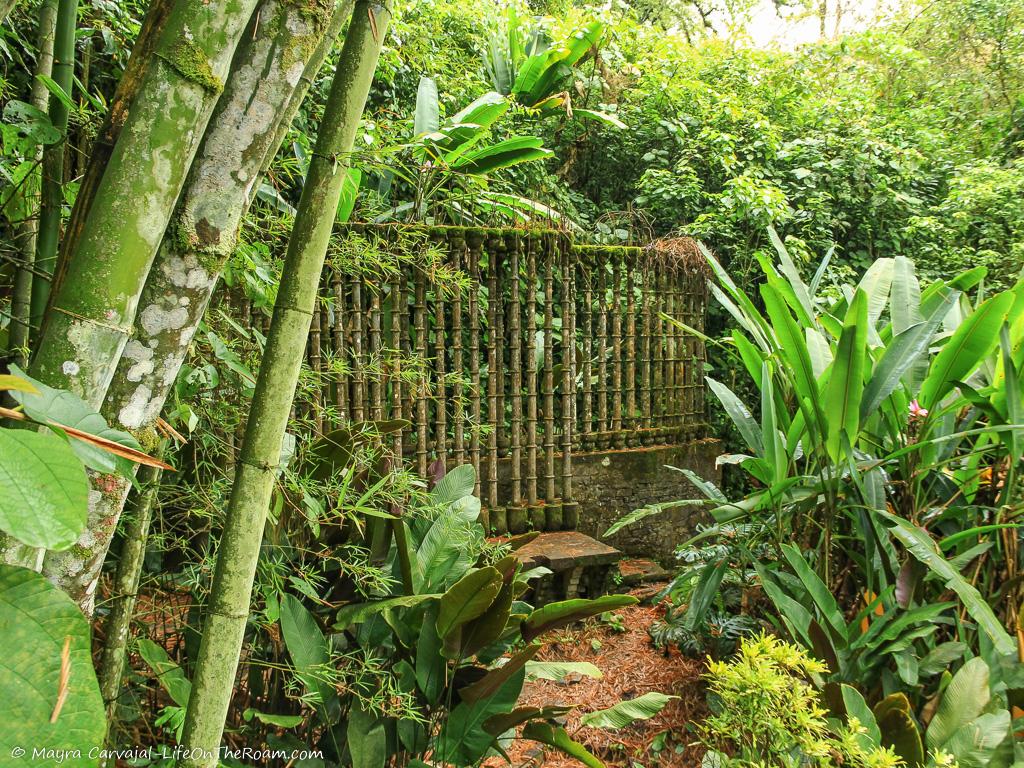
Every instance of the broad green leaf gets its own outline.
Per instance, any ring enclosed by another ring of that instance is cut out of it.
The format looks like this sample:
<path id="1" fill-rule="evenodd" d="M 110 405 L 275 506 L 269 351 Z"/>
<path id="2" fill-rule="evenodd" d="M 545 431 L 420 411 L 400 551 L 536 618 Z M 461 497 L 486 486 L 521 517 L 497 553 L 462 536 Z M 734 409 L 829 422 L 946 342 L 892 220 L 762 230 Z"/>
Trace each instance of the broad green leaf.
<path id="1" fill-rule="evenodd" d="M 761 430 L 742 401 L 727 387 L 723 384 L 710 377 L 704 377 L 711 391 L 716 395 L 747 445 L 755 455 L 762 456 L 764 450 L 761 435 Z"/>
<path id="2" fill-rule="evenodd" d="M 348 222 L 354 209 L 358 195 L 362 177 L 362 170 L 352 166 L 345 171 L 345 176 L 340 194 L 336 215 L 337 221 L 341 223 Z"/>
<path id="3" fill-rule="evenodd" d="M 243 719 L 248 722 L 254 719 L 266 724 L 284 728 L 293 728 L 301 724 L 305 718 L 301 715 L 292 715 L 265 713 L 248 707 L 243 713 Z"/>
<path id="4" fill-rule="evenodd" d="M 680 697 L 667 695 L 657 692 L 648 692 L 636 698 L 623 701 L 609 708 L 584 714 L 580 719 L 581 725 L 608 729 L 619 729 L 627 727 L 637 720 L 647 720 L 656 715 L 671 701 Z"/>
<path id="5" fill-rule="evenodd" d="M 322 677 L 317 671 L 329 662 L 330 656 L 326 639 L 313 616 L 297 598 L 290 594 L 282 594 L 280 605 L 280 623 L 285 645 L 291 657 L 298 678 L 313 697 L 319 708 L 326 709 L 333 699 L 337 698 L 337 693 L 333 686 Z"/>
<path id="6" fill-rule="evenodd" d="M 379 715 L 365 708 L 356 699 L 349 712 L 346 733 L 352 768 L 384 768 L 389 759 L 385 722 Z"/>
<path id="7" fill-rule="evenodd" d="M 827 447 L 829 454 L 834 460 L 839 458 L 844 434 L 851 444 L 855 443 L 859 434 L 860 418 L 860 405 L 864 388 L 864 374 L 867 339 L 867 296 L 858 290 L 848 310 L 836 351 L 835 357 L 824 392 L 824 410 L 827 417 L 828 434 Z"/>
<path id="8" fill-rule="evenodd" d="M 604 763 L 592 754 L 581 744 L 571 739 L 563 728 L 552 726 L 546 723 L 535 721 L 527 724 L 523 729 L 523 738 L 539 742 L 555 748 L 569 756 L 574 757 L 589 768 L 604 768 Z"/>
<path id="9" fill-rule="evenodd" d="M 502 575 L 494 568 L 488 566 L 468 573 L 458 581 L 440 598 L 438 615 L 436 625 L 439 636 L 444 640 L 451 638 L 464 624 L 483 614 L 495 600 L 503 584 Z"/>
<path id="10" fill-rule="evenodd" d="M 823 334 L 815 328 L 805 328 L 805 338 L 814 377 L 818 380 L 833 361 L 832 351 Z"/>
<path id="11" fill-rule="evenodd" d="M 798 302 L 802 316 L 800 321 L 806 326 L 812 326 L 815 313 L 813 303 L 809 291 L 789 253 L 773 226 L 769 225 L 768 230 L 770 239 L 780 259 L 781 271 L 787 279 Z"/>
<path id="12" fill-rule="evenodd" d="M 686 626 L 692 629 L 701 626 L 704 617 L 718 593 L 722 581 L 729 568 L 728 558 L 724 557 L 718 560 L 710 562 L 702 568 L 696 585 L 691 596 L 685 617 Z"/>
<path id="13" fill-rule="evenodd" d="M 799 549 L 791 544 L 783 544 L 781 548 L 786 559 L 810 596 L 822 617 L 826 620 L 835 638 L 844 642 L 846 638 L 846 624 L 834 596 L 828 587 L 811 568 L 804 559 Z"/>
<path id="14" fill-rule="evenodd" d="M 918 399 L 922 407 L 929 409 L 934 407 L 958 382 L 966 379 L 998 344 L 999 330 L 1014 301 L 1014 295 L 1008 291 L 991 297 L 984 302 L 962 322 L 933 361 L 921 389 Z"/>
<path id="15" fill-rule="evenodd" d="M 532 612 L 522 623 L 522 633 L 524 641 L 529 642 L 547 632 L 602 613 L 619 608 L 634 605 L 638 602 L 637 598 L 627 595 L 607 595 L 594 599 L 575 599 L 548 604 Z"/>
<path id="16" fill-rule="evenodd" d="M 84 468 L 66 441 L 48 431 L 38 432 L 27 429 L 0 429 L 0 529 L 29 546 L 54 550 L 65 550 L 73 545 L 85 528 L 87 520 L 89 485 Z"/>
<path id="17" fill-rule="evenodd" d="M 989 685 L 989 667 L 982 658 L 976 657 L 966 662 L 957 672 L 945 689 L 925 734 L 926 742 L 930 749 L 938 749 L 948 742 L 958 730 L 980 716 L 985 710 L 991 697 Z"/>
<path id="18" fill-rule="evenodd" d="M 530 644 L 518 652 L 502 664 L 488 671 L 485 675 L 475 682 L 460 689 L 460 696 L 463 701 L 472 703 L 488 698 L 504 687 L 507 682 L 522 671 L 541 649 L 541 644 Z"/>
<path id="19" fill-rule="evenodd" d="M 884 309 L 888 301 L 894 270 L 894 261 L 890 258 L 881 258 L 875 260 L 865 272 L 858 286 L 858 290 L 865 294 L 867 302 L 867 321 L 873 329 Z"/>
<path id="20" fill-rule="evenodd" d="M 73 763 L 77 766 L 98 766 L 100 758 L 88 756 L 90 751 L 103 746 L 106 728 L 106 718 L 92 662 L 90 624 L 68 596 L 39 574 L 24 568 L 0 565 L 0 681 L 0 699 L 3 703 L 3 724 L 0 728 L 0 763 L 11 766 L 36 766 L 42 763 L 31 755 L 34 748 L 68 754 L 80 749 L 82 756 Z M 62 704 L 58 705 L 65 646 L 67 650 L 66 694 Z M 21 757 L 15 756 L 15 747 L 27 750 Z"/>
<path id="21" fill-rule="evenodd" d="M 893 335 L 897 336 L 923 320 L 923 316 L 921 312 L 921 292 L 919 282 L 916 276 L 913 262 L 903 256 L 895 256 L 893 263 L 893 272 L 891 292 L 890 311 L 893 328 Z"/>
<path id="22" fill-rule="evenodd" d="M 473 702 L 463 701 L 453 708 L 436 741 L 434 761 L 464 766 L 473 765 L 483 756 L 494 741 L 494 737 L 484 729 L 484 723 L 494 716 L 512 709 L 521 692 L 524 680 L 524 671 L 519 668 L 494 694 Z"/>
<path id="23" fill-rule="evenodd" d="M 589 662 L 536 661 L 529 661 L 526 665 L 526 677 L 527 681 L 541 680 L 560 681 L 571 675 L 580 675 L 596 679 L 601 679 L 603 675 L 599 668 Z"/>
<path id="24" fill-rule="evenodd" d="M 420 136 L 424 134 L 436 132 L 439 127 L 439 112 L 438 91 L 436 83 L 431 77 L 422 76 L 419 81 L 417 92 L 416 107 L 414 119 L 414 136 Z"/>
<path id="25" fill-rule="evenodd" d="M 959 295 L 957 292 L 948 292 L 945 296 L 945 300 L 937 304 L 927 320 L 917 323 L 896 334 L 890 341 L 871 374 L 871 378 L 864 391 L 861 403 L 861 420 L 865 420 L 879 408 L 884 400 L 899 386 L 900 382 L 914 367 L 916 363 L 924 358 L 931 342 L 943 318 Z"/>
<path id="26" fill-rule="evenodd" d="M 620 130 L 627 130 L 627 125 L 616 116 L 610 113 L 598 110 L 594 110 L 579 108 L 573 108 L 573 115 L 583 117 L 610 125 Z"/>
<path id="27" fill-rule="evenodd" d="M 464 464 L 458 466 L 446 473 L 430 492 L 430 499 L 432 504 L 440 505 L 453 503 L 473 493 L 476 477 L 474 466 L 470 464 Z"/>
<path id="28" fill-rule="evenodd" d="M 513 137 L 488 146 L 467 152 L 456 159 L 451 165 L 460 173 L 483 175 L 522 163 L 550 157 L 554 154 L 551 150 L 543 148 L 541 139 L 534 137 Z"/>
<path id="29" fill-rule="evenodd" d="M 874 715 L 859 691 L 847 684 L 842 684 L 840 689 L 848 721 L 855 718 L 866 731 L 865 735 L 867 743 L 862 742 L 861 747 L 868 751 L 879 746 L 881 742 L 881 735 Z"/>
<path id="30" fill-rule="evenodd" d="M 430 593 L 393 597 L 373 602 L 353 604 L 344 606 L 339 610 L 334 628 L 340 631 L 354 624 L 360 623 L 381 612 L 395 608 L 416 606 L 426 601 L 440 599 L 442 595 L 438 593 Z"/>
<path id="31" fill-rule="evenodd" d="M 908 521 L 881 510 L 877 513 L 882 515 L 892 523 L 891 533 L 899 539 L 911 554 L 943 580 L 946 586 L 956 592 L 968 613 L 977 623 L 980 629 L 986 633 L 998 652 L 1005 655 L 1016 653 L 1016 642 L 1011 638 L 980 593 L 943 557 L 935 543 L 926 531 Z"/>
<path id="32" fill-rule="evenodd" d="M 105 419 L 73 393 L 53 388 L 31 378 L 12 365 L 12 371 L 32 384 L 36 392 L 13 391 L 12 396 L 20 404 L 29 418 L 42 423 L 52 421 L 113 442 L 140 452 L 142 447 L 129 433 L 109 427 Z M 79 440 L 70 440 L 71 448 L 89 468 L 101 473 L 118 473 L 130 478 L 134 475 L 135 464 L 127 459 L 119 457 L 95 445 Z"/>
<path id="33" fill-rule="evenodd" d="M 137 644 L 139 654 L 152 671 L 154 676 L 178 707 L 187 707 L 191 692 L 192 686 L 181 667 L 171 659 L 163 647 L 148 639 L 140 639 Z"/>
<path id="34" fill-rule="evenodd" d="M 511 616 L 512 605 L 516 594 L 517 587 L 511 571 L 507 574 L 501 571 L 501 562 L 494 564 L 504 581 L 495 600 L 479 617 L 473 619 L 463 626 L 458 646 L 458 655 L 463 658 L 472 656 L 496 642 L 503 636 Z M 517 561 L 513 555 L 505 559 L 512 561 L 513 570 Z"/>
<path id="35" fill-rule="evenodd" d="M 502 713 L 491 717 L 484 724 L 484 729 L 494 736 L 499 736 L 519 725 L 534 720 L 553 719 L 570 711 L 573 707 L 565 706 L 548 706 L 546 707 L 521 707 L 507 713 Z"/>

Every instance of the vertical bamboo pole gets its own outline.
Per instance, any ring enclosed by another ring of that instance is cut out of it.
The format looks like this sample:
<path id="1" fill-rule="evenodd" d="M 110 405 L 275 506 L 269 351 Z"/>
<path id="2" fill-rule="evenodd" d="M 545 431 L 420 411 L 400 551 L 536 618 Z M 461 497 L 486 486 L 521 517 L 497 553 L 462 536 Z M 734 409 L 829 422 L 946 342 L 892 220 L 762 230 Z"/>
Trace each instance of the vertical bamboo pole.
<path id="1" fill-rule="evenodd" d="M 637 393 L 637 337 L 635 283 L 635 262 L 631 255 L 625 265 L 626 271 L 625 281 L 626 299 L 625 377 L 625 413 L 624 428 L 629 431 L 627 444 L 631 446 L 639 446 L 636 391 Z"/>
<path id="2" fill-rule="evenodd" d="M 511 240 L 510 273 L 509 281 L 510 289 L 509 341 L 510 346 L 511 412 L 510 436 L 511 448 L 511 507 L 519 511 L 522 506 L 522 458 L 521 435 L 523 414 L 522 393 L 522 354 L 520 288 L 520 261 L 523 243 L 520 233 L 514 233 Z"/>
<path id="3" fill-rule="evenodd" d="M 608 353 L 608 304 L 607 300 L 608 282 L 606 265 L 595 258 L 595 266 L 598 271 L 597 287 L 598 323 L 598 342 L 597 346 L 598 364 L 597 398 L 598 410 L 598 430 L 601 434 L 598 447 L 607 447 L 610 427 L 608 404 L 608 391 L 609 381 L 607 361 Z"/>
<path id="4" fill-rule="evenodd" d="M 612 445 L 616 448 L 625 448 L 622 413 L 623 399 L 623 324 L 621 300 L 622 284 L 622 255 L 616 254 L 613 266 L 613 283 L 611 293 L 612 331 L 612 380 L 611 429 L 613 433 Z"/>
<path id="5" fill-rule="evenodd" d="M 665 333 L 666 355 L 664 363 L 665 371 L 664 387 L 665 393 L 665 415 L 664 420 L 666 437 L 671 434 L 675 426 L 675 422 L 677 406 L 676 401 L 677 386 L 676 381 L 676 361 L 677 355 L 675 330 L 673 324 L 666 319 L 664 326 Z M 664 298 L 665 302 L 664 312 L 668 318 L 674 317 L 675 311 L 674 276 L 672 270 L 666 269 Z"/>
<path id="6" fill-rule="evenodd" d="M 660 316 L 662 308 L 664 285 L 664 278 L 655 265 L 651 278 L 654 283 L 652 315 L 653 326 L 652 331 L 653 356 L 652 395 L 652 424 L 655 428 L 652 435 L 656 442 L 660 442 L 661 429 L 664 424 L 664 382 L 663 367 L 665 334 L 664 329 L 664 322 Z"/>
<path id="7" fill-rule="evenodd" d="M 487 377 L 488 425 L 488 491 L 487 500 L 488 512 L 497 512 L 499 506 L 498 487 L 498 432 L 500 428 L 498 420 L 499 352 L 499 343 L 497 332 L 500 299 L 498 293 L 498 273 L 499 269 L 494 238 L 487 241 L 488 278 L 487 287 L 488 292 Z"/>
<path id="8" fill-rule="evenodd" d="M 652 313 L 653 295 L 652 283 L 655 275 L 651 269 L 646 268 L 641 272 L 642 290 L 642 327 L 640 360 L 641 372 L 640 406 L 641 414 L 642 443 L 648 446 L 651 442 L 651 434 L 654 424 L 653 416 L 654 406 L 652 395 L 653 361 L 652 337 L 653 329 Z"/>
<path id="9" fill-rule="evenodd" d="M 554 331 L 553 326 L 555 297 L 554 297 L 555 257 L 556 240 L 552 235 L 546 234 L 543 241 L 544 247 L 544 364 L 543 386 L 544 408 L 545 487 L 545 521 L 548 529 L 556 530 L 560 527 L 561 519 L 560 508 L 557 504 L 555 461 L 556 436 L 555 431 L 554 352 Z"/>
<path id="10" fill-rule="evenodd" d="M 447 468 L 447 395 L 446 372 L 446 345 L 447 337 L 446 304 L 442 290 L 438 289 L 435 291 L 434 322 L 434 336 L 435 376 L 436 380 L 435 401 L 436 405 L 434 425 L 435 431 L 435 448 L 436 458 L 442 467 Z"/>
<path id="11" fill-rule="evenodd" d="M 403 384 L 402 321 L 406 311 L 406 303 L 402 285 L 403 279 L 400 267 L 392 279 L 390 288 L 391 292 L 391 329 L 390 352 L 391 408 L 392 418 L 403 418 Z M 404 453 L 403 438 L 403 430 L 399 429 L 393 433 L 393 449 L 397 461 L 402 462 Z"/>
<path id="12" fill-rule="evenodd" d="M 366 407 L 366 374 L 364 368 L 364 318 L 362 288 L 363 279 L 360 274 L 353 274 L 351 278 L 351 322 L 352 342 L 353 418 L 357 421 L 363 421 L 367 418 Z"/>
<path id="13" fill-rule="evenodd" d="M 420 369 L 416 397 L 415 412 L 417 435 L 417 470 L 421 477 L 426 477 L 428 472 L 428 423 L 429 367 L 427 363 L 426 291 L 426 277 L 423 271 L 417 268 L 414 273 L 414 313 L 416 353 Z"/>
<path id="14" fill-rule="evenodd" d="M 466 454 L 465 439 L 465 404 L 466 390 L 464 379 L 463 326 L 462 327 L 463 299 L 461 290 L 454 295 L 452 303 L 452 356 L 454 380 L 453 407 L 454 435 L 454 458 L 457 465 L 464 463 Z M 460 231 L 452 234 L 451 242 L 451 258 L 454 267 L 458 270 L 465 268 L 466 252 L 465 233 Z"/>
<path id="15" fill-rule="evenodd" d="M 479 302 L 481 280 L 480 271 L 480 262 L 482 255 L 482 237 L 476 232 L 471 232 L 467 239 L 467 267 L 470 273 L 469 312 L 470 327 L 469 338 L 471 389 L 471 412 L 473 424 L 470 440 L 470 451 L 476 475 L 475 494 L 480 498 L 482 485 L 481 470 L 481 447 L 480 430 L 482 423 L 480 357 L 480 321 L 481 313 Z"/>
<path id="16" fill-rule="evenodd" d="M 526 429 L 527 441 L 527 473 L 526 477 L 527 499 L 530 519 L 536 523 L 543 519 L 543 510 L 539 505 L 538 482 L 538 435 L 537 431 L 538 405 L 536 319 L 537 267 L 538 236 L 530 233 L 526 240 L 527 251 L 526 288 L 526 313 L 527 329 L 526 333 L 527 347 L 526 353 L 527 401 Z"/>
<path id="17" fill-rule="evenodd" d="M 323 431 L 323 425 L 322 416 L 323 412 L 322 394 L 323 388 L 321 334 L 321 315 L 325 313 L 318 300 L 313 316 L 308 339 L 309 352 L 308 363 L 315 383 L 310 405 L 312 418 L 315 430 L 320 435 Z"/>
<path id="18" fill-rule="evenodd" d="M 576 354 L 574 282 L 572 278 L 574 266 L 569 239 L 560 235 L 556 241 L 560 248 L 560 263 L 562 282 L 562 343 L 561 347 L 562 381 L 562 488 L 561 528 L 575 529 L 578 523 L 578 513 L 573 494 L 572 473 L 572 448 L 575 404 L 575 360 Z"/>
<path id="19" fill-rule="evenodd" d="M 346 313 L 345 288 L 340 269 L 332 267 L 332 286 L 335 299 L 333 337 L 335 354 L 343 369 L 343 373 L 336 385 L 336 405 L 338 409 L 340 421 L 345 422 L 350 418 L 348 406 L 349 397 L 348 386 L 349 381 L 346 336 Z"/>
<path id="20" fill-rule="evenodd" d="M 593 302 L 593 267 L 589 258 L 584 256 L 585 251 L 580 250 L 577 268 L 577 280 L 583 284 L 583 299 L 581 307 L 583 328 L 582 347 L 582 428 L 581 450 L 585 451 L 594 450 L 593 423 L 592 359 L 593 355 L 593 320 L 592 316 Z"/>
<path id="21" fill-rule="evenodd" d="M 369 409 L 371 418 L 380 421 L 384 419 L 384 383 L 382 330 L 382 311 L 380 289 L 376 286 L 372 286 L 370 298 L 369 341 L 368 358 L 374 362 L 369 381 Z"/>

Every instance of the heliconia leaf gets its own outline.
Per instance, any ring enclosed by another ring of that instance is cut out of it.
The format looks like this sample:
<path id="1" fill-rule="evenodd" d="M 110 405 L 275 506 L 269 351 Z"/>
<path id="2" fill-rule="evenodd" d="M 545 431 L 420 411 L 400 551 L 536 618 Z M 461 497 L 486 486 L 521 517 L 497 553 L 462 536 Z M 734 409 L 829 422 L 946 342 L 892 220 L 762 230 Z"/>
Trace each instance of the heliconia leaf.
<path id="1" fill-rule="evenodd" d="M 523 738 L 549 745 L 578 760 L 590 768 L 604 768 L 604 763 L 594 756 L 581 744 L 571 739 L 563 728 L 552 726 L 546 723 L 534 721 L 528 723 L 523 730 Z"/>
<path id="2" fill-rule="evenodd" d="M 639 601 L 631 595 L 606 595 L 595 599 L 575 599 L 548 604 L 532 612 L 522 623 L 522 634 L 525 641 L 529 642 L 547 632 L 586 618 L 619 608 L 634 605 Z"/>
<path id="3" fill-rule="evenodd" d="M 716 395 L 747 445 L 754 454 L 758 456 L 763 455 L 763 446 L 761 436 L 761 430 L 744 404 L 730 389 L 723 384 L 710 377 L 704 378 L 712 392 Z"/>
<path id="4" fill-rule="evenodd" d="M 894 336 L 902 333 L 924 319 L 921 311 L 921 292 L 919 282 L 916 276 L 913 261 L 903 256 L 895 256 L 893 264 L 893 274 L 891 290 L 890 313 L 892 320 Z"/>
<path id="5" fill-rule="evenodd" d="M 718 593 L 722 581 L 729 568 L 729 559 L 724 557 L 718 560 L 710 562 L 703 567 L 693 591 L 685 617 L 685 623 L 688 628 L 695 628 L 700 625 Z"/>
<path id="6" fill-rule="evenodd" d="M 835 639 L 845 642 L 846 638 L 846 623 L 833 594 L 816 573 L 811 569 L 798 548 L 790 544 L 782 544 L 782 552 L 812 599 L 819 612 L 828 624 Z"/>
<path id="7" fill-rule="evenodd" d="M 609 729 L 623 729 L 638 720 L 646 720 L 658 714 L 671 701 L 680 697 L 651 691 L 636 698 L 623 701 L 609 708 L 584 714 L 580 719 L 581 725 Z"/>
<path id="8" fill-rule="evenodd" d="M 823 334 L 815 328 L 805 328 L 805 337 L 814 377 L 819 379 L 833 361 L 832 351 Z"/>
<path id="9" fill-rule="evenodd" d="M 543 646 L 535 643 L 527 646 L 510 658 L 503 664 L 490 670 L 482 677 L 471 684 L 460 689 L 459 694 L 463 701 L 472 703 L 491 696 L 516 674 L 522 670 L 530 660 L 534 658 Z"/>
<path id="10" fill-rule="evenodd" d="M 526 665 L 526 681 L 543 680 L 556 681 L 560 682 L 570 675 L 579 675 L 596 679 L 600 679 L 604 676 L 600 669 L 590 662 L 537 661 L 529 661 Z"/>
<path id="11" fill-rule="evenodd" d="M 987 635 L 999 653 L 1005 655 L 1016 654 L 1016 643 L 1005 630 L 987 602 L 974 586 L 944 558 L 935 543 L 926 531 L 909 521 L 879 509 L 878 513 L 892 523 L 891 533 L 903 543 L 907 551 L 942 579 L 947 587 L 955 592 L 962 602 L 967 612 Z"/>
<path id="12" fill-rule="evenodd" d="M 807 286 L 804 282 L 796 265 L 790 256 L 784 244 L 773 227 L 769 226 L 768 230 L 770 239 L 780 259 L 781 271 L 787 279 L 798 302 L 803 315 L 801 319 L 806 326 L 813 325 L 813 320 L 815 313 L 812 299 Z"/>
<path id="13" fill-rule="evenodd" d="M 317 703 L 318 708 L 325 707 L 338 695 L 334 687 L 318 675 L 316 668 L 326 664 L 330 657 L 327 641 L 315 619 L 298 598 L 290 594 L 282 594 L 280 604 L 280 624 L 285 646 L 289 653 L 296 671 L 296 677 L 301 681 Z"/>
<path id="14" fill-rule="evenodd" d="M 436 83 L 431 77 L 420 77 L 417 93 L 413 135 L 417 136 L 438 131 L 439 125 L 439 112 L 438 91 Z"/>
<path id="15" fill-rule="evenodd" d="M 890 258 L 881 258 L 875 260 L 864 274 L 857 288 L 865 294 L 867 301 L 867 321 L 873 327 L 883 312 L 888 301 L 894 270 L 894 260 Z"/>
<path id="16" fill-rule="evenodd" d="M 536 137 L 513 137 L 491 145 L 467 152 L 456 159 L 452 164 L 453 168 L 461 173 L 474 174 L 487 174 L 503 168 L 552 156 L 553 152 L 542 147 L 542 140 Z"/>
<path id="17" fill-rule="evenodd" d="M 436 505 L 451 504 L 473 493 L 476 479 L 476 473 L 473 464 L 462 464 L 447 472 L 430 492 L 431 503 Z"/>
<path id="18" fill-rule="evenodd" d="M 867 339 L 867 295 L 858 289 L 848 309 L 824 393 L 824 410 L 827 417 L 827 450 L 834 460 L 840 456 L 843 434 L 852 443 L 856 442 L 860 424 L 860 405 L 864 388 L 864 374 Z"/>
<path id="19" fill-rule="evenodd" d="M 867 751 L 878 747 L 881 741 L 881 735 L 874 714 L 859 691 L 847 684 L 841 684 L 840 689 L 843 702 L 848 720 L 855 718 L 859 724 L 866 732 L 859 735 L 864 738 L 861 742 L 861 747 Z"/>
<path id="20" fill-rule="evenodd" d="M 573 108 L 573 115 L 583 117 L 610 125 L 620 130 L 625 130 L 628 126 L 616 116 L 610 113 L 597 110 L 593 110 L 580 108 Z"/>
<path id="21" fill-rule="evenodd" d="M 948 292 L 944 301 L 936 306 L 927 320 L 917 323 L 896 334 L 891 340 L 875 366 L 862 397 L 860 411 L 861 421 L 865 420 L 880 407 L 883 401 L 897 388 L 904 377 L 915 365 L 918 361 L 923 359 L 937 330 L 949 308 L 959 294 L 955 292 Z"/>
<path id="22" fill-rule="evenodd" d="M 442 595 L 438 593 L 427 593 L 401 596 L 383 599 L 378 601 L 346 605 L 339 610 L 334 628 L 341 631 L 354 624 L 360 623 L 377 614 L 390 609 L 401 607 L 412 607 L 429 600 L 439 600 Z"/>
<path id="23" fill-rule="evenodd" d="M 967 661 L 956 673 L 943 692 L 937 708 L 926 730 L 926 742 L 930 749 L 938 749 L 948 742 L 958 730 L 981 715 L 985 710 L 990 698 L 989 669 L 985 661 L 978 656 Z"/>
<path id="24" fill-rule="evenodd" d="M 484 729 L 494 736 L 498 736 L 521 724 L 533 720 L 552 719 L 571 711 L 572 707 L 566 706 L 558 706 L 536 707 L 529 706 L 515 709 L 511 712 L 499 714 L 491 717 L 484 724 Z"/>
<path id="25" fill-rule="evenodd" d="M 436 625 L 439 636 L 444 640 L 450 638 L 468 622 L 483 614 L 495 600 L 503 584 L 503 578 L 495 568 L 489 566 L 469 572 L 455 583 L 440 599 Z"/>
<path id="26" fill-rule="evenodd" d="M 186 707 L 190 698 L 192 686 L 185 674 L 178 664 L 171 660 L 164 648 L 148 639 L 140 639 L 137 644 L 137 649 L 143 660 L 151 669 L 155 678 L 168 694 L 177 706 Z"/>
<path id="27" fill-rule="evenodd" d="M 1002 292 L 991 297 L 983 303 L 961 323 L 932 362 L 918 398 L 922 408 L 931 409 L 961 381 L 967 378 L 998 344 L 999 330 L 1014 302 L 1014 295 L 1010 292 Z"/>

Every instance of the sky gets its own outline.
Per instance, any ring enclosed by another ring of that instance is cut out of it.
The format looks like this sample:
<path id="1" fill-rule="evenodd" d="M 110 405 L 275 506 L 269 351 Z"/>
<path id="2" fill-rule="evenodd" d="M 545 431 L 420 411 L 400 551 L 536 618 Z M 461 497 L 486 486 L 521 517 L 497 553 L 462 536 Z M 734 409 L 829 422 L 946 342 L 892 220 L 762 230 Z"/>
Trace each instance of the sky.
<path id="1" fill-rule="evenodd" d="M 805 43 L 816 41 L 819 36 L 819 22 L 816 16 L 801 18 L 791 15 L 787 18 L 780 17 L 772 0 L 762 0 L 755 8 L 746 30 L 755 44 L 760 47 L 778 46 L 789 50 Z M 839 31 L 844 33 L 863 30 L 872 24 L 884 9 L 892 5 L 886 0 L 841 0 L 843 7 L 843 13 Z M 829 20 L 830 32 L 834 27 L 834 21 Z"/>

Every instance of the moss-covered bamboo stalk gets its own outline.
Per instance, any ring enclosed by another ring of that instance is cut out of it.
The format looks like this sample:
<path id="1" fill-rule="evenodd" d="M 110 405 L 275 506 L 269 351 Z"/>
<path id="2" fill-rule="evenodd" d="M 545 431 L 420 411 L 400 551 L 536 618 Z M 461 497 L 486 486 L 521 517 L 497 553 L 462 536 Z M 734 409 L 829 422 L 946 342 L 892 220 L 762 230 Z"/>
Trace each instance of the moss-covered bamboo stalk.
<path id="1" fill-rule="evenodd" d="M 100 407 L 120 356 L 131 335 L 142 289 L 173 212 L 185 178 L 221 91 L 236 47 L 256 5 L 256 0 L 180 0 L 172 10 L 154 51 L 157 61 L 147 68 L 83 225 L 75 250 L 69 255 L 61 282 L 54 289 L 29 371 L 45 383 L 73 391 L 94 407 Z M 60 64 L 59 54 L 55 59 L 54 72 Z"/>
<path id="2" fill-rule="evenodd" d="M 30 338 L 34 339 L 41 325 L 50 291 L 50 277 L 53 273 L 58 249 L 64 196 L 63 191 L 69 109 L 65 101 L 51 94 L 49 102 L 49 115 L 51 123 L 60 133 L 60 139 L 43 149 L 40 207 L 31 293 L 30 322 Z M 73 90 L 75 57 L 75 35 L 79 0 L 58 0 L 53 44 L 52 77 L 54 83 L 70 98 Z"/>
<path id="3" fill-rule="evenodd" d="M 231 700 L 266 516 L 283 438 L 302 363 L 302 355 L 318 291 L 323 266 L 352 147 L 390 18 L 389 7 L 360 0 L 356 5 L 328 99 L 291 234 L 271 326 L 256 385 L 221 541 L 181 742 L 187 755 L 178 766 L 216 766 L 226 714 Z"/>
<path id="4" fill-rule="evenodd" d="M 282 0 L 261 0 L 256 30 L 245 38 L 183 190 L 182 197 L 143 289 L 133 338 L 126 345 L 100 411 L 110 423 L 136 434 L 145 445 L 207 306 L 227 256 L 233 251 L 242 218 L 248 207 L 251 190 L 280 142 L 282 122 L 289 123 L 309 82 L 308 70 L 320 67 L 327 50 L 322 41 L 341 26 L 338 17 L 346 17 L 351 3 L 335 0 L 312 15 L 306 7 Z M 47 553 L 43 571 L 89 614 L 97 579 L 130 485 L 124 477 L 104 478 L 105 492 L 92 495 L 88 526 L 77 546 L 65 551 Z"/>
<path id="5" fill-rule="evenodd" d="M 8 347 L 14 355 L 14 360 L 21 367 L 26 367 L 30 333 L 31 295 L 37 243 L 37 222 L 31 217 L 19 226 L 18 248 L 23 262 L 16 273 L 11 300 L 11 318 Z M 40 111 L 47 111 L 49 93 L 42 78 L 52 76 L 52 71 L 57 13 L 57 0 L 43 0 L 38 9 L 38 23 L 35 76 L 31 88 L 29 103 Z M 35 194 L 25 209 L 32 211 L 39 206 L 39 196 Z M 42 146 L 37 153 L 37 160 L 41 163 L 43 155 Z"/>
<path id="6" fill-rule="evenodd" d="M 114 580 L 109 613 L 104 624 L 105 637 L 99 675 L 100 690 L 110 718 L 120 691 L 127 651 L 130 626 L 134 611 L 154 504 L 159 486 L 160 469 L 147 466 L 141 468 L 138 474 L 139 491 L 131 510 L 131 520 L 124 533 L 124 540 Z"/>

